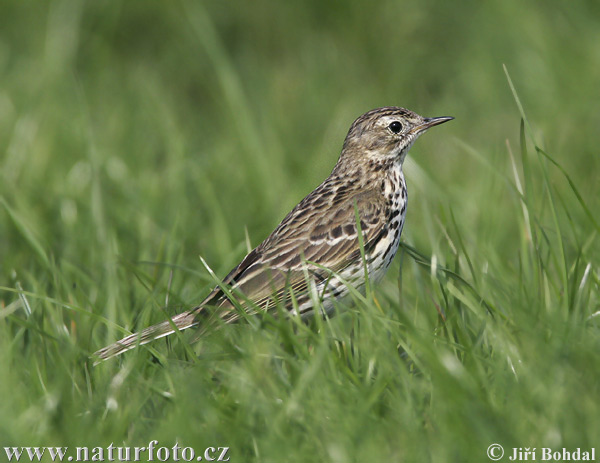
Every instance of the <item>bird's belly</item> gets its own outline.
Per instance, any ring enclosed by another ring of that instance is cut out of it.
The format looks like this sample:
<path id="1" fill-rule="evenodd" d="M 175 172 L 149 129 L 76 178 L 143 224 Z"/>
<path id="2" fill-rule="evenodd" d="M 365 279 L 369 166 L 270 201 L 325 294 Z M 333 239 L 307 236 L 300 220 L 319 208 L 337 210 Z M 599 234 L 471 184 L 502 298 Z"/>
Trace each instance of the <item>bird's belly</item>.
<path id="1" fill-rule="evenodd" d="M 404 218 L 403 213 L 399 218 L 398 223 L 390 228 L 386 236 L 379 241 L 373 250 L 369 262 L 368 260 L 369 278 L 371 282 L 377 282 L 381 280 L 385 274 L 397 252 L 399 247 Z"/>

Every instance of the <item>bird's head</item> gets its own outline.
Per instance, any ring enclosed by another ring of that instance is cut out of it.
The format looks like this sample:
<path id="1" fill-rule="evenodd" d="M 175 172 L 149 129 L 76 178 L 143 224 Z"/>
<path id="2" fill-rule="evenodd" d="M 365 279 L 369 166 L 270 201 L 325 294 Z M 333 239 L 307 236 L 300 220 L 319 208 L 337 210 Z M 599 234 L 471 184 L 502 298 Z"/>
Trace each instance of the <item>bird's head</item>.
<path id="1" fill-rule="evenodd" d="M 385 107 L 372 110 L 364 114 L 354 121 L 346 137 L 340 158 L 340 162 L 353 164 L 360 163 L 403 163 L 407 152 L 418 137 L 430 128 L 453 119 L 453 117 L 440 117 L 426 118 L 404 108 L 398 107 Z"/>

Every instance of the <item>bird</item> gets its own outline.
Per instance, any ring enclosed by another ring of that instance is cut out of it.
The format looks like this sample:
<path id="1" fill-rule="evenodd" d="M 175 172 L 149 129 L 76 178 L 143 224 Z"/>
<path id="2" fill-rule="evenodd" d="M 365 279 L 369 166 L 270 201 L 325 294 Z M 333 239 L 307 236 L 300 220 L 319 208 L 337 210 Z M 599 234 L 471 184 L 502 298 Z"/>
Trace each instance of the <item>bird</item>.
<path id="1" fill-rule="evenodd" d="M 407 154 L 416 139 L 430 128 L 454 119 L 448 116 L 427 118 L 402 107 L 390 106 L 369 110 L 353 122 L 344 141 L 340 155 L 330 175 L 291 210 L 269 236 L 255 248 L 195 307 L 124 338 L 95 352 L 92 356 L 99 363 L 136 347 L 179 331 L 201 325 L 214 313 L 224 323 L 234 322 L 245 316 L 265 312 L 278 314 L 280 310 L 303 319 L 316 314 L 332 314 L 336 302 L 348 296 L 351 286 L 362 291 L 367 283 L 379 281 L 386 272 L 398 249 L 406 215 L 407 189 L 402 167 Z"/>

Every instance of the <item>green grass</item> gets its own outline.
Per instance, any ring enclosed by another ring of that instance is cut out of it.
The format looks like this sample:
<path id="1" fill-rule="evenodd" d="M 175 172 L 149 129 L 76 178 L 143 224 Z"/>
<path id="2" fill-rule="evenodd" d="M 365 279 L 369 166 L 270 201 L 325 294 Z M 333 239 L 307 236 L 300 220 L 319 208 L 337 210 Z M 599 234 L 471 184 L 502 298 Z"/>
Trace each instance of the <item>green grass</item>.
<path id="1" fill-rule="evenodd" d="M 57 2 L 37 6 L 8 3 L 0 18 L 0 397 L 0 461 L 4 446 L 145 446 L 154 439 L 162 446 L 229 447 L 231 462 L 485 461 L 488 445 L 576 450 L 595 446 L 600 432 L 600 330 L 598 139 L 600 11 L 595 2 L 439 2 L 275 2 L 260 0 L 250 7 L 231 2 L 165 4 L 157 2 Z M 222 278 L 252 246 L 257 245 L 298 201 L 330 173 L 352 119 L 375 106 L 402 105 L 428 116 L 453 115 L 456 120 L 425 135 L 412 149 L 405 169 L 409 190 L 409 206 L 402 247 L 386 279 L 336 317 L 303 325 L 294 320 L 255 319 L 219 330 L 191 344 L 193 333 L 158 342 L 93 368 L 88 355 L 119 337 L 198 303 L 215 283 L 199 256 Z"/>

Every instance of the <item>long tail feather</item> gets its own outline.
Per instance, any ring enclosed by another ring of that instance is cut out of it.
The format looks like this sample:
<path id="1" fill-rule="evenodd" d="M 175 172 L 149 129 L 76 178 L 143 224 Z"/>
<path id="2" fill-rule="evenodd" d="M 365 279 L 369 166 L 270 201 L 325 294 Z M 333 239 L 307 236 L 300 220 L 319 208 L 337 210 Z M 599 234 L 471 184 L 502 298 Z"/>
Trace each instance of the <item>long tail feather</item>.
<path id="1" fill-rule="evenodd" d="M 140 345 L 146 344 L 155 340 L 169 335 L 175 332 L 173 325 L 180 331 L 190 328 L 198 324 L 198 308 L 184 312 L 175 316 L 171 319 L 149 327 L 138 333 L 134 333 L 118 341 L 95 352 L 92 357 L 96 359 L 95 364 L 119 355 Z"/>

